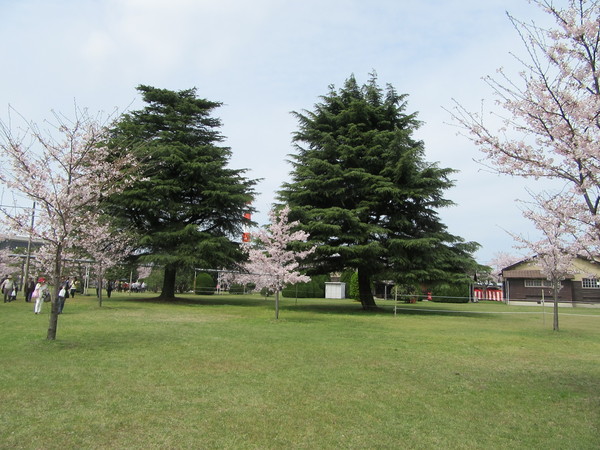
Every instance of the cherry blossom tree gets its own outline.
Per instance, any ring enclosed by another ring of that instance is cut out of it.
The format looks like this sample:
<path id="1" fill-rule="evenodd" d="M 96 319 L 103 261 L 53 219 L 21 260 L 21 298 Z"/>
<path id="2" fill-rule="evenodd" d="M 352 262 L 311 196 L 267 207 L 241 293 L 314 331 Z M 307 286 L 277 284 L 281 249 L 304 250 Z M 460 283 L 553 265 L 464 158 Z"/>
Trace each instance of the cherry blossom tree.
<path id="1" fill-rule="evenodd" d="M 501 277 L 501 273 L 503 269 L 512 265 L 526 258 L 518 256 L 505 252 L 496 252 L 493 256 L 488 265 L 491 269 L 490 275 L 495 282 L 500 282 Z"/>
<path id="2" fill-rule="evenodd" d="M 503 125 L 495 127 L 479 113 L 470 112 L 457 101 L 451 113 L 456 122 L 466 130 L 468 136 L 484 153 L 487 165 L 500 173 L 536 179 L 558 180 L 560 191 L 546 194 L 554 200 L 538 202 L 539 211 L 528 216 L 546 236 L 552 235 L 556 220 L 569 221 L 569 233 L 576 232 L 578 240 L 588 252 L 597 252 L 600 245 L 600 117 L 600 1 L 568 0 L 565 7 L 560 7 L 550 0 L 529 0 L 545 11 L 555 22 L 555 26 L 544 28 L 532 22 L 521 21 L 509 14 L 509 18 L 522 39 L 527 58 L 517 58 L 523 70 L 515 77 L 500 69 L 496 78 L 490 77 L 485 78 L 504 114 L 499 114 Z M 549 247 L 555 245 L 548 240 Z"/>
<path id="3" fill-rule="evenodd" d="M 275 302 L 276 320 L 279 316 L 279 294 L 286 284 L 311 281 L 309 277 L 299 273 L 300 261 L 316 250 L 316 245 L 304 251 L 297 251 L 290 249 L 290 244 L 306 241 L 309 236 L 307 232 L 298 230 L 294 231 L 299 222 L 287 222 L 290 209 L 287 205 L 277 213 L 273 210 L 269 213 L 270 221 L 268 228 L 257 231 L 254 236 L 254 243 L 243 247 L 248 256 L 248 262 L 243 265 L 244 274 L 235 274 L 235 282 L 246 283 L 251 282 L 255 284 L 257 289 L 267 288 L 275 292 Z"/>
<path id="4" fill-rule="evenodd" d="M 98 217 L 94 234 L 88 235 L 85 244 L 81 248 L 83 256 L 89 258 L 93 261 L 98 285 L 98 303 L 101 308 L 103 302 L 102 285 L 106 271 L 120 262 L 133 251 L 133 237 L 119 229 L 115 229 L 105 217 Z M 78 235 L 85 235 L 85 230 L 80 230 Z"/>
<path id="5" fill-rule="evenodd" d="M 497 252 L 489 262 L 487 266 L 482 266 L 475 272 L 474 283 L 479 288 L 483 288 L 483 298 L 488 298 L 488 289 L 497 289 L 499 284 L 502 282 L 502 270 L 507 267 L 525 258 L 504 252 Z M 472 299 L 476 299 L 474 295 Z"/>
<path id="6" fill-rule="evenodd" d="M 29 212 L 15 213 L 8 209 L 4 210 L 3 221 L 16 233 L 31 233 L 34 238 L 42 240 L 44 244 L 36 253 L 36 262 L 52 275 L 54 290 L 47 339 L 55 340 L 58 323 L 58 312 L 56 300 L 65 260 L 77 258 L 81 249 L 97 257 L 96 248 L 98 237 L 106 236 L 106 226 L 101 222 L 98 206 L 103 197 L 122 189 L 132 177 L 132 171 L 125 171 L 125 167 L 133 167 L 134 163 L 128 155 L 115 156 L 101 143 L 105 142 L 107 125 L 110 119 L 101 114 L 94 116 L 76 106 L 73 120 L 55 112 L 52 120 L 44 123 L 45 129 L 17 114 L 21 127 L 13 125 L 14 110 L 10 109 L 8 122 L 0 122 L 0 147 L 3 152 L 0 174 L 0 181 L 9 188 L 35 201 L 40 208 L 37 213 L 35 227 L 31 228 Z M 120 238 L 116 235 L 111 238 L 116 240 Z"/>
<path id="7" fill-rule="evenodd" d="M 0 249 L 0 276 L 3 276 L 15 273 L 19 270 L 20 260 L 17 256 L 16 258 L 9 249 Z"/>
<path id="8" fill-rule="evenodd" d="M 150 265 L 147 265 L 143 266 L 139 266 L 137 269 L 137 276 L 138 280 L 144 280 L 148 278 L 151 274 L 153 267 Z"/>
<path id="9" fill-rule="evenodd" d="M 549 197 L 544 194 L 534 195 L 534 199 L 530 206 L 524 209 L 524 215 L 534 223 L 542 237 L 537 240 L 526 239 L 521 234 L 511 234 L 518 243 L 518 247 L 533 252 L 533 257 L 539 265 L 542 273 L 552 283 L 554 308 L 553 321 L 553 327 L 554 331 L 559 331 L 558 300 L 558 294 L 561 288 L 561 282 L 570 274 L 574 274 L 573 259 L 584 251 L 582 241 L 577 238 L 580 234 L 571 221 L 565 219 L 557 209 L 562 203 L 563 198 L 558 195 Z M 555 211 L 549 215 L 548 211 Z"/>

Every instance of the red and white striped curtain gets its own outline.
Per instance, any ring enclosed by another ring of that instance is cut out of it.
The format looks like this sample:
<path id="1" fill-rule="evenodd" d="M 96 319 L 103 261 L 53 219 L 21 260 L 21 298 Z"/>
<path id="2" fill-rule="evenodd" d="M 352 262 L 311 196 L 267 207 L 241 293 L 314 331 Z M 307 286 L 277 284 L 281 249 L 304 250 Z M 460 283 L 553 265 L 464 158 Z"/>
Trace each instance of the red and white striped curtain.
<path id="1" fill-rule="evenodd" d="M 490 289 L 484 290 L 477 287 L 474 291 L 474 297 L 480 300 L 503 301 L 503 294 L 502 290 L 496 289 Z"/>

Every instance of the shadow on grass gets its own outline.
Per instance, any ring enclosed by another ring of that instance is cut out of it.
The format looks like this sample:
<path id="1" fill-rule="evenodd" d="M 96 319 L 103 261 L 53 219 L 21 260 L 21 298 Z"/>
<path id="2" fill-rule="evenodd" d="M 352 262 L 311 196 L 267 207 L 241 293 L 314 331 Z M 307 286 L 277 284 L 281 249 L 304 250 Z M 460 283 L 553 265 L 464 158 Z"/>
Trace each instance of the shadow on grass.
<path id="1" fill-rule="evenodd" d="M 281 310 L 286 311 L 292 311 L 296 312 L 307 311 L 323 314 L 336 314 L 365 315 L 369 316 L 376 315 L 389 315 L 394 312 L 386 308 L 377 307 L 377 308 L 369 310 L 364 310 L 359 302 L 351 303 L 347 302 L 341 303 L 336 303 L 334 299 L 331 303 L 311 303 L 287 299 L 282 302 Z"/>
<path id="2" fill-rule="evenodd" d="M 124 301 L 133 301 L 147 303 L 167 305 L 188 306 L 197 306 L 201 305 L 216 306 L 236 306 L 253 307 L 266 306 L 273 303 L 273 299 L 256 298 L 252 298 L 240 296 L 191 296 L 189 297 L 178 297 L 166 299 L 160 297 L 121 299 Z"/>
<path id="3" fill-rule="evenodd" d="M 134 302 L 193 307 L 200 306 L 229 306 L 275 308 L 275 298 L 239 295 L 197 295 L 195 296 L 184 296 L 167 299 L 159 297 L 138 298 L 122 297 L 114 300 L 125 303 Z M 381 304 L 376 308 L 371 310 L 364 310 L 359 302 L 354 302 L 348 299 L 341 300 L 331 299 L 297 299 L 284 297 L 279 300 L 281 312 L 289 311 L 300 312 L 304 311 L 322 314 L 346 314 L 371 316 L 376 315 L 389 316 L 394 314 L 393 305 Z M 415 307 L 414 314 L 428 314 Z M 464 315 L 464 312 L 454 312 L 458 315 Z M 455 311 L 447 311 L 451 314 Z"/>
<path id="4" fill-rule="evenodd" d="M 433 305 L 429 307 L 412 307 L 408 305 L 402 305 L 397 308 L 396 315 L 417 316 L 419 315 L 424 316 L 439 316 L 458 317 L 481 318 L 497 318 L 500 312 L 496 311 L 464 311 L 448 309 L 440 309 Z M 393 307 L 390 312 L 394 312 Z"/>
<path id="5" fill-rule="evenodd" d="M 243 295 L 189 295 L 167 299 L 159 297 L 120 297 L 112 298 L 111 302 L 118 302 L 125 305 L 130 302 L 136 302 L 154 304 L 195 307 L 204 305 L 209 306 L 267 307 L 268 308 L 274 308 L 275 301 L 274 297 L 263 297 Z M 364 311 L 360 303 L 349 300 L 301 299 L 299 300 L 284 297 L 280 299 L 280 308 L 282 311 L 289 310 L 297 311 L 308 310 L 323 313 L 343 313 L 388 314 L 390 313 L 389 309 L 378 308 L 372 311 Z"/>
<path id="6" fill-rule="evenodd" d="M 305 311 L 322 314 L 346 314 L 371 316 L 376 315 L 389 316 L 394 314 L 394 305 L 380 300 L 377 308 L 372 310 L 364 310 L 359 302 L 354 302 L 350 300 L 301 299 L 297 299 L 282 297 L 280 301 L 280 312 L 290 311 L 299 312 Z M 124 297 L 115 300 L 125 303 L 132 301 L 145 303 L 180 306 L 184 307 L 211 306 L 226 306 L 274 308 L 274 297 L 263 297 L 242 295 L 197 295 L 193 296 L 183 296 L 167 299 L 156 297 L 140 298 L 136 297 L 132 298 Z M 442 309 L 441 304 L 434 304 L 425 306 L 421 305 L 402 304 L 398 306 L 397 315 L 426 315 L 468 317 L 491 317 L 495 315 L 493 311 L 478 312 L 447 309 Z"/>

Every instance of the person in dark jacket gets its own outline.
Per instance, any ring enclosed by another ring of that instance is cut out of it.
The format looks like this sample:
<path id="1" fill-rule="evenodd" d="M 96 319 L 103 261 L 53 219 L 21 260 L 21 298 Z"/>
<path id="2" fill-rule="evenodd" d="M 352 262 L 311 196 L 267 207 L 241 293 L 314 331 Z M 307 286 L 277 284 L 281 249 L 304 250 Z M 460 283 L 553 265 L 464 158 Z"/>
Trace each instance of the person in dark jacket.
<path id="1" fill-rule="evenodd" d="M 28 281 L 25 283 L 24 290 L 25 301 L 27 302 L 31 302 L 31 295 L 33 292 L 35 288 L 36 284 L 33 278 L 30 277 Z"/>

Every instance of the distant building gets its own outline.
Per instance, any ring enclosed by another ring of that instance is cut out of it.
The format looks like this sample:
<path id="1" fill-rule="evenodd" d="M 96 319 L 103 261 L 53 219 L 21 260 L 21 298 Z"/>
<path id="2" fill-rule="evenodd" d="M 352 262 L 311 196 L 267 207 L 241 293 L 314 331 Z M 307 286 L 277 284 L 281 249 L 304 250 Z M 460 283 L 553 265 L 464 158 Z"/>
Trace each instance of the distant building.
<path id="1" fill-rule="evenodd" d="M 547 301 L 553 301 L 553 289 L 551 283 L 543 274 L 539 265 L 534 257 L 516 263 L 503 269 L 502 275 L 504 290 L 504 297 L 509 301 L 539 302 L 543 299 Z M 583 257 L 578 257 L 573 261 L 572 274 L 568 275 L 561 282 L 561 287 L 558 293 L 558 301 L 562 303 L 584 302 L 589 303 L 600 303 L 600 261 L 592 261 Z"/>
<path id="2" fill-rule="evenodd" d="M 27 249 L 29 238 L 26 236 L 20 236 L 4 234 L 0 234 L 0 250 L 8 249 L 14 251 L 20 249 Z M 32 240 L 31 242 L 32 248 L 39 248 L 44 243 L 40 240 Z M 21 253 L 20 251 L 17 253 Z"/>

